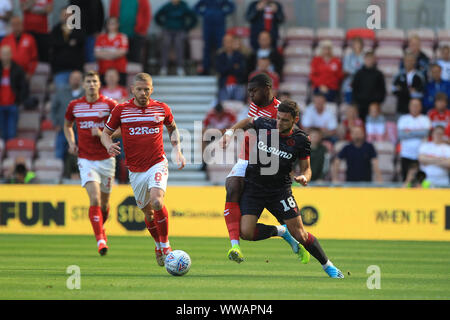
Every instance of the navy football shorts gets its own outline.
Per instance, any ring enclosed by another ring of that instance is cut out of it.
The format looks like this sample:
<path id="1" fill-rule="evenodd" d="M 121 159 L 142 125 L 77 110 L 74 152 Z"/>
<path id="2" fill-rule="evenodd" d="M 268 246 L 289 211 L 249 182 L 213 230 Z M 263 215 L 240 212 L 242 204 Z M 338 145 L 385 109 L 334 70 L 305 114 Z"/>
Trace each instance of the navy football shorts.
<path id="1" fill-rule="evenodd" d="M 263 191 L 260 189 L 254 187 L 248 183 L 246 183 L 244 189 L 240 202 L 241 215 L 254 215 L 259 218 L 265 208 L 277 219 L 280 224 L 284 224 L 284 221 L 299 216 L 300 214 L 297 204 L 292 194 L 292 189 L 283 189 L 276 191 Z"/>

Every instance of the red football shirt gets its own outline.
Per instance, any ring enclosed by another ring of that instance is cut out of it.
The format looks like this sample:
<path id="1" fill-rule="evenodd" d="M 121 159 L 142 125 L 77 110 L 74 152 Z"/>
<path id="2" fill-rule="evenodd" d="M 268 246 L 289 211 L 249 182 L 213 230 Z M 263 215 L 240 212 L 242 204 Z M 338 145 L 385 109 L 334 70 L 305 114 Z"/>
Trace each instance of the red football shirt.
<path id="1" fill-rule="evenodd" d="M 111 113 L 110 117 L 105 125 L 109 130 L 115 131 L 120 125 L 127 166 L 131 172 L 145 172 L 154 165 L 164 160 L 165 156 L 163 142 L 163 125 L 169 125 L 173 122 L 174 118 L 171 110 L 167 104 L 151 99 L 146 107 L 140 107 L 135 105 L 134 98 L 122 104 L 117 105 Z"/>
<path id="2" fill-rule="evenodd" d="M 34 32 L 44 34 L 48 33 L 48 24 L 47 15 L 36 14 L 29 10 L 25 11 L 23 16 L 24 30 L 28 32 Z M 34 9 L 42 10 L 47 4 L 51 4 L 54 0 L 36 0 L 32 8 Z M 26 0 L 21 0 L 21 2 L 26 2 Z"/>
<path id="3" fill-rule="evenodd" d="M 248 117 L 255 117 L 259 116 L 266 117 L 273 119 L 277 118 L 278 105 L 282 102 L 275 98 L 274 98 L 271 104 L 265 107 L 259 107 L 251 101 L 249 108 Z M 241 152 L 239 156 L 240 159 L 249 160 L 249 149 L 251 145 L 253 145 L 256 140 L 254 136 L 250 135 L 246 132 L 245 137 L 244 143 L 242 146 Z"/>
<path id="4" fill-rule="evenodd" d="M 117 102 L 102 95 L 100 95 L 99 99 L 92 103 L 87 102 L 86 97 L 76 99 L 70 102 L 66 111 L 65 118 L 69 121 L 75 121 L 77 126 L 78 138 L 79 158 L 82 158 L 90 160 L 103 160 L 111 157 L 97 136 L 92 136 L 92 128 L 98 127 L 102 131 L 106 122 Z"/>
<path id="5" fill-rule="evenodd" d="M 428 116 L 430 119 L 432 123 L 432 127 L 435 127 L 439 125 L 444 127 L 445 128 L 450 121 L 450 110 L 446 110 L 442 113 L 440 113 L 435 109 L 433 109 L 428 112 Z"/>
<path id="6" fill-rule="evenodd" d="M 4 68 L 1 76 L 0 95 L 0 106 L 9 106 L 15 104 L 15 95 L 10 85 L 10 69 L 8 68 L 9 69 Z"/>
<path id="7" fill-rule="evenodd" d="M 112 51 L 113 52 L 119 49 L 128 49 L 128 39 L 126 35 L 119 32 L 115 37 L 111 38 L 108 37 L 108 34 L 102 33 L 96 38 L 95 48 L 99 48 Z M 127 62 L 126 55 L 117 59 L 111 60 L 98 59 L 99 71 L 100 74 L 104 74 L 108 69 L 112 68 L 116 69 L 121 73 L 126 73 Z"/>

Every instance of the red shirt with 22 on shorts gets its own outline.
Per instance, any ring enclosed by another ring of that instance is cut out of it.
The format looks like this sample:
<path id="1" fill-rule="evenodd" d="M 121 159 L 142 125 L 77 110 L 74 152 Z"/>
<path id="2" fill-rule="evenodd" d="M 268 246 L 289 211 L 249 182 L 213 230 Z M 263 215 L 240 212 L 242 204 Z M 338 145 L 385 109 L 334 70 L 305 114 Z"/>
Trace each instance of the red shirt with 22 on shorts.
<path id="1" fill-rule="evenodd" d="M 118 49 L 128 49 L 128 39 L 125 34 L 119 33 L 114 37 L 110 38 L 107 33 L 102 33 L 96 38 L 95 48 L 99 48 L 107 50 L 114 52 Z M 117 70 L 120 73 L 126 73 L 127 61 L 126 55 L 121 57 L 113 60 L 98 59 L 99 71 L 100 74 L 105 74 L 107 70 L 112 68 Z"/>
<path id="2" fill-rule="evenodd" d="M 66 112 L 65 117 L 67 121 L 76 122 L 78 137 L 78 149 L 79 147 L 78 157 L 89 160 L 104 160 L 110 158 L 111 156 L 102 144 L 99 137 L 92 135 L 92 128 L 98 128 L 103 131 L 105 123 L 114 107 L 116 106 L 117 102 L 102 95 L 100 95 L 99 99 L 92 103 L 87 102 L 86 97 L 84 97 L 71 101 L 68 106 Z"/>
<path id="3" fill-rule="evenodd" d="M 110 117 L 105 125 L 109 130 L 115 131 L 120 125 L 126 159 L 126 164 L 131 172 L 145 172 L 154 165 L 164 160 L 165 156 L 163 142 L 163 125 L 167 126 L 173 123 L 174 118 L 171 110 L 167 104 L 151 99 L 145 107 L 136 106 L 133 98 L 122 104 L 117 105 L 111 113 Z"/>

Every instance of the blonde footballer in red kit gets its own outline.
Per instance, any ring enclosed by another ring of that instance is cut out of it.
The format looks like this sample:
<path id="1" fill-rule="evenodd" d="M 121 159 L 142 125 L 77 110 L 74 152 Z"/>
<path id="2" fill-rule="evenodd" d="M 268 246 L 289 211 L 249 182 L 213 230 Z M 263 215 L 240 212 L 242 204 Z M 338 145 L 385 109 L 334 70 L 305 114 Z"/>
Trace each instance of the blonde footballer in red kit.
<path id="1" fill-rule="evenodd" d="M 135 78 L 132 87 L 133 98 L 124 103 L 117 105 L 111 113 L 102 133 L 101 141 L 108 152 L 113 155 L 119 154 L 121 149 L 119 142 L 113 143 L 111 136 L 114 131 L 120 127 L 122 136 L 126 160 L 126 164 L 129 169 L 129 177 L 138 207 L 144 212 L 146 225 L 155 242 L 155 251 L 157 263 L 164 267 L 165 256 L 172 250 L 168 238 L 168 212 L 164 204 L 164 197 L 166 189 L 168 176 L 168 164 L 163 145 L 163 124 L 167 128 L 175 154 L 177 164 L 181 170 L 185 165 L 185 159 L 181 151 L 179 135 L 171 110 L 166 104 L 150 98 L 153 91 L 152 77 L 145 73 L 138 73 Z"/>
<path id="2" fill-rule="evenodd" d="M 85 91 L 85 96 L 70 102 L 67 108 L 65 116 L 64 132 L 69 146 L 69 152 L 78 156 L 78 165 L 80 173 L 82 187 L 86 188 L 90 201 L 89 216 L 97 242 L 98 251 L 102 256 L 106 254 L 108 249 L 106 236 L 103 224 L 109 216 L 109 199 L 115 172 L 115 158 L 110 155 L 105 149 L 101 143 L 100 138 L 105 122 L 109 116 L 111 111 L 117 103 L 116 101 L 99 94 L 100 84 L 99 75 L 93 71 L 89 71 L 84 76 L 83 83 L 83 87 Z M 73 128 L 74 121 L 76 122 L 78 137 L 78 146 L 76 143 Z M 119 130 L 114 136 L 120 135 Z"/>

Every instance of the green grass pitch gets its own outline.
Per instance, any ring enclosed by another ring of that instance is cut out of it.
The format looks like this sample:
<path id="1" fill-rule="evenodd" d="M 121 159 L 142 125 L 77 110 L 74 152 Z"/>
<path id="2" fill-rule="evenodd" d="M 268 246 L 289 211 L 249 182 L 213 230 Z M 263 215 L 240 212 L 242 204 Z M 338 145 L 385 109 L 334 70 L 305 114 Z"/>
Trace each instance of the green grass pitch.
<path id="1" fill-rule="evenodd" d="M 191 238 L 171 237 L 172 248 L 185 250 L 192 258 L 192 267 L 188 274 L 182 277 L 171 277 L 164 268 L 157 266 L 154 256 L 154 247 L 151 237 L 109 237 L 110 250 L 107 256 L 99 257 L 93 236 L 8 235 L 2 234 L 0 238 L 0 299 L 185 299 L 204 300 L 247 299 L 254 300 L 283 299 L 450 299 L 450 253 L 448 242 L 433 242 L 322 240 L 321 244 L 330 258 L 345 274 L 346 279 L 330 279 L 313 257 L 308 265 L 301 265 L 283 239 L 273 239 L 257 242 L 241 242 L 246 261 L 240 264 L 230 261 L 225 257 L 230 243 L 224 238 Z M 66 268 L 71 265 L 78 265 L 81 271 L 81 289 L 69 290 L 66 286 L 67 277 Z M 381 289 L 367 289 L 368 274 L 366 269 L 371 265 L 379 266 L 381 273 Z"/>

